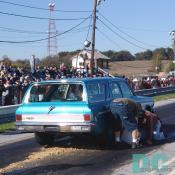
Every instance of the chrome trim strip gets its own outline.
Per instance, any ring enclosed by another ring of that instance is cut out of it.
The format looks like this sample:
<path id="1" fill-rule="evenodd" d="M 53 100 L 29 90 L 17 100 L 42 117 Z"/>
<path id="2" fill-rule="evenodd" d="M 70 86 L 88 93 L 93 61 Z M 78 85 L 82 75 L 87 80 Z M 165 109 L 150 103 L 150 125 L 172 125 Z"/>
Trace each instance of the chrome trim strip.
<path id="1" fill-rule="evenodd" d="M 57 122 L 16 122 L 16 126 L 26 126 L 24 125 L 29 126 L 77 126 L 75 125 L 80 126 L 93 126 L 96 124 L 92 123 L 80 123 L 74 122 L 76 123 L 72 122 L 67 123 Z"/>

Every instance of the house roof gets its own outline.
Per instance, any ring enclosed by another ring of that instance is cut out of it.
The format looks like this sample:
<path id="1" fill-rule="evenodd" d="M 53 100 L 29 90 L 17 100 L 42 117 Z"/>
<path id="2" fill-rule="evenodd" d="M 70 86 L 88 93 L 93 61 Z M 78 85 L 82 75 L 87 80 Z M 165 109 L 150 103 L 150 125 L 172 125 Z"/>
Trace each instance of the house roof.
<path id="1" fill-rule="evenodd" d="M 111 59 L 100 52 L 96 50 L 95 50 L 94 54 L 94 58 L 97 59 L 102 59 L 109 60 Z M 91 59 L 91 50 L 82 50 L 81 53 L 80 51 L 78 55 L 82 57 L 84 57 L 88 59 Z M 76 55 L 71 58 L 71 59 L 76 58 L 77 58 L 77 55 Z"/>

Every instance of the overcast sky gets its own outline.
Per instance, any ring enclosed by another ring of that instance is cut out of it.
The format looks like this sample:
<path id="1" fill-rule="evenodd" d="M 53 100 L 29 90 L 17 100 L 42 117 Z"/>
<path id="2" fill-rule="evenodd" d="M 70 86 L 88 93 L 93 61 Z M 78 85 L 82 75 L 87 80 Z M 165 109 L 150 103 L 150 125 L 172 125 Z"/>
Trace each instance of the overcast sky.
<path id="1" fill-rule="evenodd" d="M 111 49 L 116 51 L 127 50 L 133 54 L 148 49 L 152 50 L 158 47 L 171 47 L 172 42 L 172 38 L 169 34 L 170 31 L 175 30 L 175 12 L 174 14 L 175 0 L 104 0 L 98 7 L 98 15 L 96 37 L 96 49 L 103 51 Z M 12 41 L 18 42 L 41 39 L 47 38 L 48 24 L 48 19 L 38 19 L 21 17 L 15 15 L 20 15 L 32 17 L 48 18 L 49 14 L 48 10 L 43 10 L 14 5 L 13 3 L 32 7 L 45 8 L 47 9 L 50 1 L 46 0 L 6 0 L 2 1 L 0 0 L 0 42 L 0 56 L 7 55 L 12 59 L 19 59 L 30 58 L 33 53 L 40 58 L 47 56 L 47 41 L 18 44 L 15 43 L 11 44 L 7 42 Z M 57 19 L 84 18 L 90 16 L 93 5 L 93 0 L 55 0 L 55 9 L 65 11 L 89 11 L 87 12 L 65 12 L 55 11 L 53 17 Z M 90 23 L 90 19 L 87 19 L 86 21 L 72 31 L 58 37 L 57 36 L 58 51 L 70 51 L 84 48 L 83 45 L 88 33 L 88 27 Z M 55 23 L 59 34 L 75 26 L 83 21 L 83 19 L 78 20 L 56 20 Z M 89 41 L 91 39 L 91 30 L 88 36 Z"/>

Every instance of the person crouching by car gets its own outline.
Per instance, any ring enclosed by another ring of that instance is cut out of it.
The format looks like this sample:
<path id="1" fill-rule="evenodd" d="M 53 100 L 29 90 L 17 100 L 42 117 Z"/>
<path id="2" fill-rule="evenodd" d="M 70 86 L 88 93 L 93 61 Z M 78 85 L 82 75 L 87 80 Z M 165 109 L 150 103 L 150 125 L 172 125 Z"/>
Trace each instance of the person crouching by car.
<path id="1" fill-rule="evenodd" d="M 132 143 L 131 145 L 133 149 L 141 146 L 139 142 L 140 140 L 141 135 L 138 129 L 138 119 L 140 112 L 140 105 L 134 101 L 126 98 L 118 98 L 120 99 L 115 99 L 111 102 L 110 106 L 111 112 L 112 112 L 114 116 L 118 117 L 121 119 L 122 125 L 128 132 L 131 132 L 132 139 Z"/>
<path id="2" fill-rule="evenodd" d="M 141 122 L 139 122 L 140 127 L 146 127 L 147 135 L 146 133 L 147 137 L 146 142 L 149 146 L 150 145 L 152 144 L 153 136 L 153 132 L 155 128 L 155 126 L 159 121 L 160 123 L 160 119 L 158 118 L 157 114 L 152 112 L 150 107 L 148 106 L 146 106 L 144 110 L 143 108 L 140 113 L 141 117 L 141 119 L 140 117 Z"/>

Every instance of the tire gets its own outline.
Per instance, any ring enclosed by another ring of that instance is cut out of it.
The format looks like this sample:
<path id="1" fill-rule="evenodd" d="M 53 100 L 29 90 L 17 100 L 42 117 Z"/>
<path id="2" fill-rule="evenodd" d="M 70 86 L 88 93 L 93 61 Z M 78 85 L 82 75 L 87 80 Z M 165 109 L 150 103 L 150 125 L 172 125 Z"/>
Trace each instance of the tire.
<path id="1" fill-rule="evenodd" d="M 104 128 L 102 132 L 99 136 L 99 139 L 98 140 L 101 146 L 109 146 L 107 147 L 114 146 L 115 144 L 115 139 L 114 130 L 115 132 L 117 128 L 118 129 L 119 126 L 118 123 L 119 122 L 110 111 L 107 115 L 106 113 L 106 115 L 103 122 L 101 123 L 105 123 L 105 127 L 104 124 L 102 127 Z"/>
<path id="2" fill-rule="evenodd" d="M 46 145 L 50 146 L 54 144 L 55 136 L 55 134 L 54 133 L 40 132 L 35 132 L 35 138 L 38 144 L 42 145 Z"/>
<path id="3" fill-rule="evenodd" d="M 114 135 L 113 130 L 109 129 L 107 130 L 102 134 L 99 135 L 96 140 L 100 146 L 104 146 L 107 147 L 105 146 L 109 147 L 113 146 L 115 143 L 115 139 Z"/>
<path id="4" fill-rule="evenodd" d="M 113 146 L 115 143 L 114 129 L 110 122 L 108 121 L 110 120 L 106 120 L 106 125 L 104 129 L 100 135 L 98 137 L 98 139 L 97 139 L 101 147 L 102 146 Z"/>

